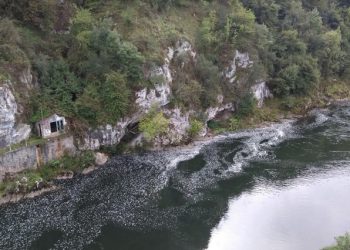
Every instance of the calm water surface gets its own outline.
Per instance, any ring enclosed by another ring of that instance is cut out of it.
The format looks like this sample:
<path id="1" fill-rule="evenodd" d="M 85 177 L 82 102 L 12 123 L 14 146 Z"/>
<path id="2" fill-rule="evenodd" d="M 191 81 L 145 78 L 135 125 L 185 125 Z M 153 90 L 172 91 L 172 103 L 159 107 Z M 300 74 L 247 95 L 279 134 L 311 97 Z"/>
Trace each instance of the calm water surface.
<path id="1" fill-rule="evenodd" d="M 175 250 L 241 250 L 318 249 L 333 243 L 334 236 L 350 231 L 350 107 L 336 107 L 329 110 L 316 111 L 308 118 L 297 122 L 287 121 L 267 128 L 245 131 L 216 138 L 211 142 L 199 143 L 192 148 L 178 149 L 170 151 L 116 157 L 105 167 L 87 176 L 79 176 L 72 180 L 60 181 L 62 190 L 19 203 L 0 207 L 0 249 L 66 249 Z"/>

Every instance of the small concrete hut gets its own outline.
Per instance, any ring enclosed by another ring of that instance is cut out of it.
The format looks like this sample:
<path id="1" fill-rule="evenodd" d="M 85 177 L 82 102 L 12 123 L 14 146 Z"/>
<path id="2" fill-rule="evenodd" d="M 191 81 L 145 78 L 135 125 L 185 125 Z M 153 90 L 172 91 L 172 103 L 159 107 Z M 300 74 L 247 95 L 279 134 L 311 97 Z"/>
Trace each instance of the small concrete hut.
<path id="1" fill-rule="evenodd" d="M 44 138 L 49 138 L 58 136 L 64 133 L 65 133 L 66 129 L 67 123 L 65 118 L 56 114 L 54 114 L 36 123 L 36 128 L 38 132 L 39 136 L 43 137 Z"/>

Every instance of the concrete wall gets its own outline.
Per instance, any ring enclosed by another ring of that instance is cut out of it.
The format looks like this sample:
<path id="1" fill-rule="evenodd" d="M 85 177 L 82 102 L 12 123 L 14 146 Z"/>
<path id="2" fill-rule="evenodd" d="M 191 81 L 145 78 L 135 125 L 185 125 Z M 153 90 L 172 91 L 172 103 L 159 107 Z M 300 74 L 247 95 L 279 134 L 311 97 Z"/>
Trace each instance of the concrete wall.
<path id="1" fill-rule="evenodd" d="M 4 178 L 5 173 L 13 173 L 22 171 L 28 169 L 35 168 L 44 164 L 52 160 L 58 159 L 66 153 L 72 155 L 76 153 L 76 148 L 74 145 L 74 141 L 72 136 L 69 137 L 52 139 L 46 143 L 38 146 L 34 145 L 26 147 L 23 147 L 0 156 L 0 180 Z"/>

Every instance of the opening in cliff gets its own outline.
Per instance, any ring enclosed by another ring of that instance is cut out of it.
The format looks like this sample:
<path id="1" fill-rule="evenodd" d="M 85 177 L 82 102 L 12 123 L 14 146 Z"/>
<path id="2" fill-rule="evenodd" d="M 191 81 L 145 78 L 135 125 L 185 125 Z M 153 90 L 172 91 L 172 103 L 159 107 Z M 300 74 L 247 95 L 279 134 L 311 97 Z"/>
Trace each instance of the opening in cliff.
<path id="1" fill-rule="evenodd" d="M 139 130 L 139 123 L 137 122 L 138 123 L 133 123 L 128 125 L 124 136 L 121 140 L 120 143 L 120 147 L 124 148 L 125 149 L 136 148 L 134 147 L 138 146 L 137 138 L 138 138 L 140 133 Z"/>

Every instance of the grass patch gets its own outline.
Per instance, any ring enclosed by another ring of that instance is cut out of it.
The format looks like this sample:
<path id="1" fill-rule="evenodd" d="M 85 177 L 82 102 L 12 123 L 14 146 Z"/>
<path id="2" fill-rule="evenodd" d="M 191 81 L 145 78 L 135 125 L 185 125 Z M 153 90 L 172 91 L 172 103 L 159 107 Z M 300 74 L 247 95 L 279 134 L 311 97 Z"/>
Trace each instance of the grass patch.
<path id="1" fill-rule="evenodd" d="M 330 98 L 335 99 L 339 99 L 348 98 L 350 95 L 350 88 L 346 83 L 342 82 L 336 82 L 336 83 L 326 86 L 325 91 L 325 95 Z"/>

